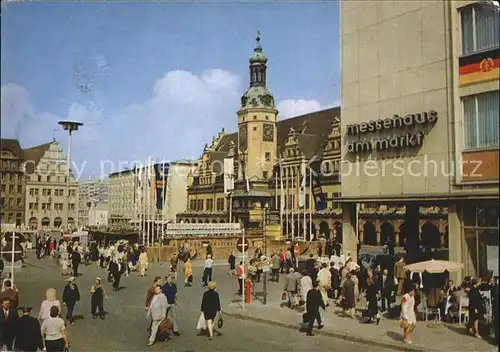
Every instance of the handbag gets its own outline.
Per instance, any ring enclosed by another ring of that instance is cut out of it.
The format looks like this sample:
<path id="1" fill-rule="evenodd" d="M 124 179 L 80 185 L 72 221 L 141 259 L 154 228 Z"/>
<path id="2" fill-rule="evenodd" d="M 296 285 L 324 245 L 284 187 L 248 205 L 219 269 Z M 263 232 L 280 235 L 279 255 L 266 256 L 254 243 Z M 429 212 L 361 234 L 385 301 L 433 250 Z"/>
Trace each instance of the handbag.
<path id="1" fill-rule="evenodd" d="M 188 282 L 192 283 L 193 281 L 193 277 L 191 274 L 188 278 Z"/>
<path id="2" fill-rule="evenodd" d="M 220 317 L 217 323 L 217 327 L 220 329 L 223 327 L 224 323 L 224 321 L 222 317 Z"/>
<path id="3" fill-rule="evenodd" d="M 310 319 L 309 314 L 310 313 L 306 312 L 302 314 L 302 323 L 305 324 L 309 323 Z"/>
<path id="4" fill-rule="evenodd" d="M 281 301 L 287 301 L 288 299 L 288 297 L 287 292 L 283 292 L 282 295 L 281 299 L 283 300 Z"/>
<path id="5" fill-rule="evenodd" d="M 203 312 L 200 315 L 200 317 L 197 324 L 197 329 L 200 330 L 206 330 L 207 326 L 206 327 L 206 323 Z"/>

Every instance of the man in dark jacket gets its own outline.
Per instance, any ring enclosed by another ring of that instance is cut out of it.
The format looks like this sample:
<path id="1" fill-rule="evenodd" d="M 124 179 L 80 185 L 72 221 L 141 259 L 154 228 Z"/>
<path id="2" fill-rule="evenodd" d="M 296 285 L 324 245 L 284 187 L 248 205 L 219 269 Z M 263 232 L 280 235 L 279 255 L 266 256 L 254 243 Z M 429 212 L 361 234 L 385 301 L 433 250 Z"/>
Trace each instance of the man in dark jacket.
<path id="1" fill-rule="evenodd" d="M 78 277 L 78 269 L 79 265 L 81 262 L 81 256 L 77 249 L 75 249 L 71 255 L 72 265 L 73 271 L 73 275 L 76 277 Z"/>
<path id="2" fill-rule="evenodd" d="M 23 315 L 17 320 L 15 331 L 16 340 L 15 341 L 15 349 L 20 351 L 29 352 L 34 352 L 38 349 L 43 349 L 43 345 L 40 324 L 38 320 L 30 315 L 32 307 L 23 307 L 22 310 Z"/>
<path id="3" fill-rule="evenodd" d="M 19 318 L 17 310 L 11 307 L 9 298 L 3 298 L 1 312 L 2 310 L 2 316 L 0 316 L 0 349 L 6 346 L 8 351 L 12 351 L 13 343 L 15 338 L 17 321 Z"/>
<path id="4" fill-rule="evenodd" d="M 389 274 L 387 269 L 384 269 L 382 274 L 378 277 L 378 285 L 380 289 L 381 297 L 381 301 L 382 311 L 386 311 L 386 309 L 390 309 L 393 302 L 394 290 L 394 277 Z"/>
<path id="5" fill-rule="evenodd" d="M 312 332 L 315 319 L 318 324 L 318 329 L 322 329 L 323 327 L 319 310 L 320 307 L 325 309 L 325 305 L 323 301 L 321 293 L 319 289 L 319 282 L 314 280 L 312 289 L 308 291 L 307 295 L 306 308 L 307 315 L 309 323 L 308 322 L 307 335 L 310 336 L 315 336 Z"/>
<path id="6" fill-rule="evenodd" d="M 73 320 L 73 316 L 75 304 L 80 301 L 80 294 L 77 286 L 75 283 L 75 277 L 72 277 L 67 280 L 68 284 L 65 286 L 63 294 L 63 302 L 67 307 L 67 312 L 66 319 L 68 324 L 74 325 Z"/>

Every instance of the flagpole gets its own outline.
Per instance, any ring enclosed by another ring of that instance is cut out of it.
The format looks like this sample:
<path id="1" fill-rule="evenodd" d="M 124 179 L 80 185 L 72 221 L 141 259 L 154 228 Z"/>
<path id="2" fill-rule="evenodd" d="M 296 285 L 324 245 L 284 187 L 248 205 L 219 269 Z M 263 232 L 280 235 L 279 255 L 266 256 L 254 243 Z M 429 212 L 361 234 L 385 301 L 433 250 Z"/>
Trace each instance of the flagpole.
<path id="1" fill-rule="evenodd" d="M 146 209 L 145 213 L 146 217 L 146 224 L 145 222 L 146 230 L 146 244 L 149 248 L 150 243 L 149 240 L 149 232 L 150 228 L 149 224 L 150 206 L 150 159 L 148 156 L 148 159 L 146 169 L 146 199 L 145 201 L 146 205 Z"/>
<path id="2" fill-rule="evenodd" d="M 289 200 L 288 177 L 288 168 L 285 167 L 284 169 L 284 173 L 286 185 L 286 192 L 284 192 L 285 209 L 285 216 L 286 238 L 288 238 L 289 234 L 289 229 L 288 214 Z"/>
<path id="3" fill-rule="evenodd" d="M 139 207 L 141 230 L 142 244 L 144 247 L 145 243 L 145 233 L 144 212 L 144 198 L 145 194 L 144 187 L 144 178 L 145 180 L 144 173 L 145 171 L 143 166 L 141 162 L 140 169 L 140 178 L 139 176 L 140 184 L 139 190 L 140 194 L 140 200 Z"/>
<path id="4" fill-rule="evenodd" d="M 295 196 L 294 192 L 295 184 L 295 170 L 293 166 L 290 168 L 292 181 L 291 193 L 290 191 L 292 198 L 291 206 L 292 220 L 292 242 L 295 241 L 295 224 L 293 221 L 293 212 L 295 208 Z"/>
<path id="5" fill-rule="evenodd" d="M 165 163 L 163 158 L 161 167 L 162 175 L 162 204 L 162 213 L 161 211 L 162 217 L 161 226 L 162 240 L 162 244 L 164 243 L 165 229 L 166 208 L 166 192 L 165 173 Z"/>
<path id="6" fill-rule="evenodd" d="M 284 198 L 283 181 L 283 172 L 282 163 L 280 159 L 279 169 L 280 183 L 280 224 L 283 224 L 283 220 L 284 204 L 285 206 L 284 200 L 285 196 Z"/>
<path id="7" fill-rule="evenodd" d="M 276 172 L 275 175 L 275 210 L 278 210 L 278 176 Z"/>
<path id="8" fill-rule="evenodd" d="M 309 208 L 310 222 L 309 226 L 310 234 L 310 242 L 312 242 L 312 235 L 313 237 L 312 230 L 313 221 L 312 218 L 313 201 L 312 186 L 312 170 L 313 169 L 309 168 Z"/>
<path id="9" fill-rule="evenodd" d="M 307 224 L 306 209 L 306 182 L 307 178 L 306 173 L 307 175 L 305 162 L 303 162 L 303 166 L 302 167 L 303 171 L 302 180 L 303 188 L 302 193 L 303 193 L 302 197 L 303 201 L 303 206 L 302 208 L 304 220 L 303 227 L 303 240 L 306 241 Z"/>

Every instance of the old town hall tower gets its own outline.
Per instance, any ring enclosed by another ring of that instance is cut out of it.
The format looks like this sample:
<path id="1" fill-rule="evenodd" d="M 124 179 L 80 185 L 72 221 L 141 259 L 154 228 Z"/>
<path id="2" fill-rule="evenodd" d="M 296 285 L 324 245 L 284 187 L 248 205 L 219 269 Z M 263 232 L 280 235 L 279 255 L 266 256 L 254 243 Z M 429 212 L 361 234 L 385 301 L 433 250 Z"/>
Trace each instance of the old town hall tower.
<path id="1" fill-rule="evenodd" d="M 253 54 L 249 59 L 250 85 L 248 89 L 241 98 L 241 106 L 238 112 L 238 138 L 239 162 L 243 167 L 238 176 L 239 179 L 245 178 L 249 180 L 266 180 L 272 177 L 273 166 L 276 162 L 277 144 L 277 131 L 276 124 L 278 111 L 276 110 L 274 98 L 271 92 L 266 88 L 266 79 L 267 59 L 262 50 L 260 43 L 260 33 L 258 33 Z"/>

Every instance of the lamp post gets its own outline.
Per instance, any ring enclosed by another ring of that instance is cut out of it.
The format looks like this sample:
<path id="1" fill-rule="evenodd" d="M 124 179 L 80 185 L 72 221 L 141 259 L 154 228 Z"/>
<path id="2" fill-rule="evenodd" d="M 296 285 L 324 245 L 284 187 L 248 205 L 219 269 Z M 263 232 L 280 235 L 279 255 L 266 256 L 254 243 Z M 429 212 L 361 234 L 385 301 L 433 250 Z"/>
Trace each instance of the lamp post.
<path id="1" fill-rule="evenodd" d="M 72 136 L 72 132 L 77 130 L 84 124 L 80 122 L 68 121 L 59 121 L 58 124 L 62 126 L 65 131 L 68 131 L 68 159 L 66 173 L 66 182 L 65 213 L 65 222 L 66 228 L 69 232 L 69 201 L 70 193 L 69 195 L 70 186 L 71 164 L 71 158 Z"/>

